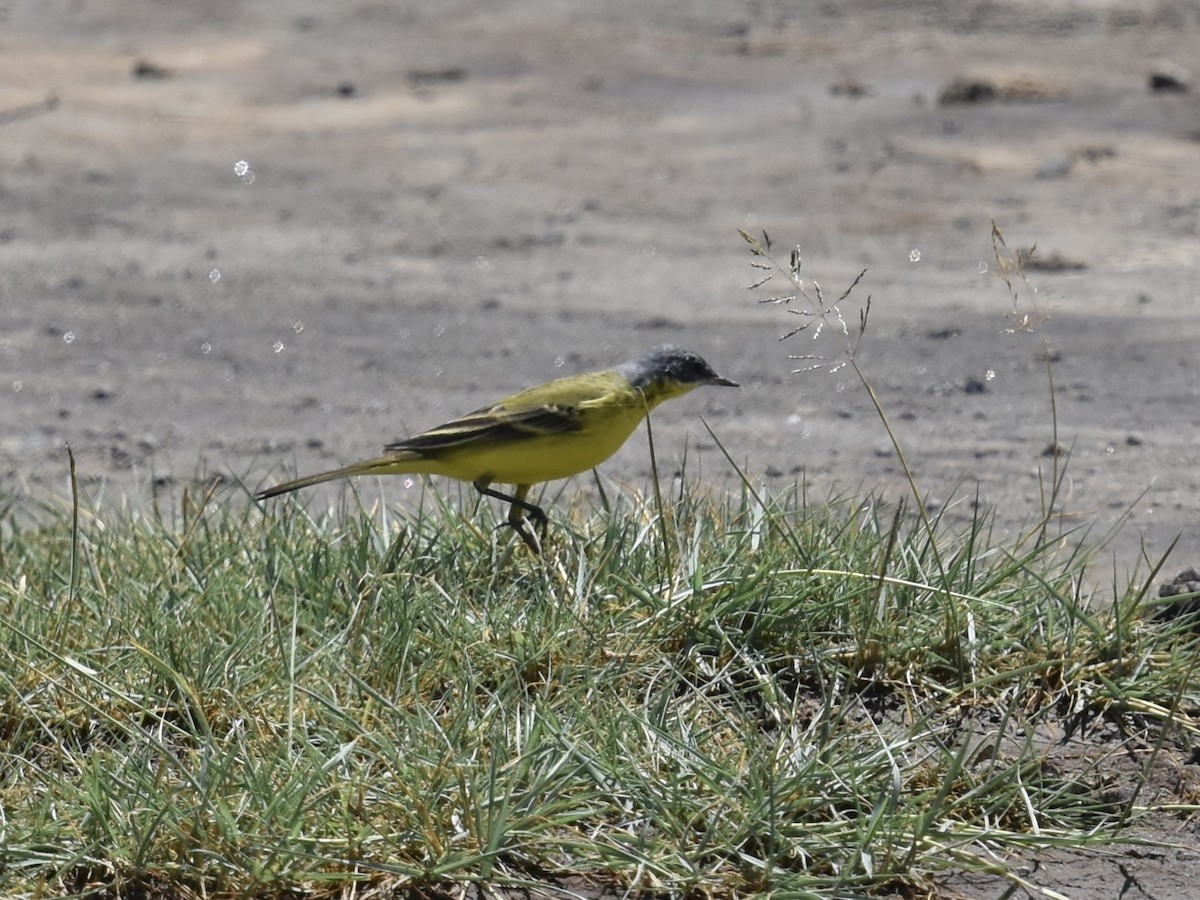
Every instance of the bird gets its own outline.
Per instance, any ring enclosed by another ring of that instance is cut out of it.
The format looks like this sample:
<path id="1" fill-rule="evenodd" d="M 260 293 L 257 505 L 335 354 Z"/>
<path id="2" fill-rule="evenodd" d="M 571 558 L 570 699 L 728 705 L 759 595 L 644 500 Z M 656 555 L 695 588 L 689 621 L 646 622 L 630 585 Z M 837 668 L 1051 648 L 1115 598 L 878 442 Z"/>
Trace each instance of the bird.
<path id="1" fill-rule="evenodd" d="M 422 433 L 387 444 L 380 456 L 335 469 L 287 481 L 259 491 L 254 497 L 260 501 L 335 479 L 370 474 L 431 474 L 471 483 L 477 493 L 510 503 L 507 521 L 534 554 L 540 554 L 541 544 L 527 525 L 531 516 L 544 539 L 549 521 L 545 511 L 526 497 L 534 484 L 566 478 L 599 466 L 622 446 L 645 417 L 659 404 L 705 385 L 739 387 L 736 381 L 721 376 L 697 353 L 670 345 L 657 346 L 638 358 L 601 371 L 566 376 L 521 391 Z M 515 486 L 512 495 L 492 488 L 496 483 Z"/>

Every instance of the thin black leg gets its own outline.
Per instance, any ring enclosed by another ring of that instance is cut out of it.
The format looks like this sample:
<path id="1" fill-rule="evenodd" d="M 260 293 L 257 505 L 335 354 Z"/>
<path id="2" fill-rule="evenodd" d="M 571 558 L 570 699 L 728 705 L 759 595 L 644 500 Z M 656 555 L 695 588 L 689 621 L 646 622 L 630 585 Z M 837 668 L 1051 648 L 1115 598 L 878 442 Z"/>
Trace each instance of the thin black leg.
<path id="1" fill-rule="evenodd" d="M 474 483 L 475 489 L 481 494 L 511 503 L 506 523 L 514 529 L 526 544 L 535 554 L 540 555 L 542 542 L 527 526 L 525 515 L 532 517 L 544 541 L 548 525 L 548 517 L 542 508 L 525 500 L 532 485 L 517 485 L 516 495 L 509 495 L 491 488 L 488 482 L 480 481 Z"/>

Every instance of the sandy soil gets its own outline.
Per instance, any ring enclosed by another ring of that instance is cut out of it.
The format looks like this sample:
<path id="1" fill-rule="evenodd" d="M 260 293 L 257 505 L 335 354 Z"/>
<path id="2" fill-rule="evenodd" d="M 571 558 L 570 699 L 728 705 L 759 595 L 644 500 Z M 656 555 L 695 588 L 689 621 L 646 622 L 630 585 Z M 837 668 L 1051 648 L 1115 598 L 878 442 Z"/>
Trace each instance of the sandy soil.
<path id="1" fill-rule="evenodd" d="M 798 320 L 744 289 L 756 276 L 736 229 L 767 230 L 783 250 L 799 244 L 808 276 L 834 298 L 865 268 L 868 274 L 842 310 L 853 325 L 868 294 L 872 316 L 859 354 L 928 497 L 966 519 L 976 496 L 998 510 L 998 537 L 1011 536 L 1038 514 L 1054 431 L 1046 358 L 1051 359 L 1059 444 L 1073 450 L 1060 513 L 1064 527 L 1103 532 L 1127 514 L 1109 560 L 1122 575 L 1180 538 L 1167 570 L 1200 562 L 1200 316 L 1200 8 L 1193 2 L 912 2 L 649 2 L 352 3 L 337 8 L 310 0 L 171 4 L 117 0 L 19 0 L 0 8 L 0 490 L 21 503 L 58 502 L 66 495 L 68 441 L 90 493 L 137 503 L 211 473 L 253 484 L 374 454 L 381 445 L 536 381 L 621 360 L 664 340 L 697 349 L 744 390 L 699 392 L 656 413 L 658 451 L 721 483 L 733 477 L 698 420 L 702 415 L 754 481 L 781 487 L 803 477 L 815 498 L 880 486 L 890 499 L 904 496 L 895 452 L 850 368 L 793 373 L 787 354 L 841 356 L 836 334 L 776 340 Z M 1008 334 L 1012 301 L 992 255 L 993 219 L 1012 248 L 1037 246 L 1019 311 L 1040 317 L 1034 332 Z M 604 470 L 641 486 L 649 474 L 645 441 L 636 437 Z M 1190 65 L 1190 91 L 1150 90 L 1149 75 Z M 1185 896 L 1167 883 L 1141 882 L 1146 896 Z M 1182 866 L 1139 858 L 1139 878 Z M 942 94 L 961 78 L 976 84 L 949 103 Z M 385 488 L 390 502 L 409 501 L 399 480 Z"/>

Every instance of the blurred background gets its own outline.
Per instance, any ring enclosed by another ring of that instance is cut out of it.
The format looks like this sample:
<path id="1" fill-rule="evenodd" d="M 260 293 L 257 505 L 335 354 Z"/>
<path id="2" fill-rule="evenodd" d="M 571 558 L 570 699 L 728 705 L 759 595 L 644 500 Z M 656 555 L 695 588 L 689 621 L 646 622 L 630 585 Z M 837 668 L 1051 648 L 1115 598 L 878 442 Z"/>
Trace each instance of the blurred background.
<path id="1" fill-rule="evenodd" d="M 536 381 L 620 362 L 664 341 L 694 348 L 744 390 L 699 392 L 654 414 L 658 456 L 722 487 L 738 483 L 701 417 L 756 486 L 805 483 L 813 501 L 877 489 L 891 502 L 907 496 L 895 451 L 832 326 L 777 340 L 803 321 L 764 300 L 787 289 L 783 275 L 763 287 L 738 229 L 769 234 L 783 264 L 798 245 L 807 293 L 832 303 L 866 270 L 839 309 L 853 342 L 867 297 L 871 315 L 856 358 L 875 390 L 932 507 L 965 521 L 978 500 L 997 509 L 999 535 L 1012 537 L 1039 515 L 1053 466 L 1068 463 L 1055 527 L 1103 530 L 1128 517 L 1113 546 L 1123 569 L 1183 536 L 1173 561 L 1192 565 L 1200 554 L 1200 381 L 1197 376 L 1200 192 L 1199 8 L 1194 2 L 665 2 L 325 3 L 270 0 L 177 4 L 120 0 L 33 0 L 0 5 L 0 492 L 18 505 L 68 502 L 67 443 L 90 498 L 135 506 L 216 476 L 228 492 L 375 454 L 386 441 L 429 427 Z M 636 436 L 604 471 L 641 488 L 650 474 L 644 436 Z M 999 271 L 992 222 L 1023 267 Z M 359 487 L 405 504 L 405 481 Z"/>

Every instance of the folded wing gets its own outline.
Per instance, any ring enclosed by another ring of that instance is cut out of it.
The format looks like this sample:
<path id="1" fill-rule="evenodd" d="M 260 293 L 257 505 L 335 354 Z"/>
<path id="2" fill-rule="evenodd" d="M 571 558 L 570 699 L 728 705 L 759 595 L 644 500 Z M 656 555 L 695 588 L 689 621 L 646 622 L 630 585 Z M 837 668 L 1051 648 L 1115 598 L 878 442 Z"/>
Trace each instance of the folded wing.
<path id="1" fill-rule="evenodd" d="M 582 428 L 578 407 L 554 404 L 512 410 L 502 405 L 484 408 L 410 438 L 395 441 L 385 446 L 385 452 L 414 452 L 424 454 L 474 443 L 503 442 L 578 431 Z"/>

